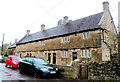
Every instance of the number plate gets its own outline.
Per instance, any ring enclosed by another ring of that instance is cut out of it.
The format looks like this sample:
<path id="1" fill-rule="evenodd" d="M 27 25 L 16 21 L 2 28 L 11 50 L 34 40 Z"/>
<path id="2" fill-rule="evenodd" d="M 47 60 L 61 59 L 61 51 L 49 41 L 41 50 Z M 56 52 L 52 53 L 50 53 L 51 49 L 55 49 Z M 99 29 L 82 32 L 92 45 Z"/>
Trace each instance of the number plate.
<path id="1" fill-rule="evenodd" d="M 56 73 L 56 71 L 52 71 L 49 73 L 54 74 Z"/>

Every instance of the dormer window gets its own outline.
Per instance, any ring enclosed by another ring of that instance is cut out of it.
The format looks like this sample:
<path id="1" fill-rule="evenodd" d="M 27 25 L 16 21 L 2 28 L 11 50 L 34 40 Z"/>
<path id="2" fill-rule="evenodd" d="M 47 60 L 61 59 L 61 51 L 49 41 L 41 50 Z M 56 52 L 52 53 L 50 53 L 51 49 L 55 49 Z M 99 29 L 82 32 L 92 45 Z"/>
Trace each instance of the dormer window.
<path id="1" fill-rule="evenodd" d="M 88 32 L 84 32 L 83 35 L 83 39 L 88 39 L 89 37 L 89 33 Z"/>
<path id="2" fill-rule="evenodd" d="M 61 42 L 69 42 L 70 41 L 70 37 L 68 36 L 64 37 L 63 36 L 61 40 L 63 41 Z"/>

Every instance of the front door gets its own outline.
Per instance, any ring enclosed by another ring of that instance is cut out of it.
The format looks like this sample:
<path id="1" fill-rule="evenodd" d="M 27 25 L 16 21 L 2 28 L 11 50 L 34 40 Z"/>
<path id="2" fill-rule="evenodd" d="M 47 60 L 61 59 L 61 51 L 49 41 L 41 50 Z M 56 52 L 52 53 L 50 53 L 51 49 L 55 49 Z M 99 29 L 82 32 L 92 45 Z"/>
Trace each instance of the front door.
<path id="1" fill-rule="evenodd" d="M 73 52 L 73 62 L 76 58 L 77 60 L 77 52 Z"/>
<path id="2" fill-rule="evenodd" d="M 56 64 L 56 53 L 53 53 L 53 64 Z"/>
<path id="3" fill-rule="evenodd" d="M 51 53 L 48 53 L 48 61 L 50 64 L 51 60 Z"/>

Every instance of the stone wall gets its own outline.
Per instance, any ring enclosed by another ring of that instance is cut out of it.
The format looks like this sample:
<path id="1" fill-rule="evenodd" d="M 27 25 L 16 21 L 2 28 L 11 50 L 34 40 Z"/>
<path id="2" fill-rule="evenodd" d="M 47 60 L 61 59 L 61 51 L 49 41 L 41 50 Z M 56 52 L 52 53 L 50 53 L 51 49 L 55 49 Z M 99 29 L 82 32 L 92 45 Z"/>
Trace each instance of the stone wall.
<path id="1" fill-rule="evenodd" d="M 58 65 L 54 65 L 57 66 L 60 70 L 60 76 L 63 77 L 73 79 L 87 79 L 88 78 L 88 74 L 86 73 L 88 73 L 87 69 L 88 65 L 84 64 L 79 64 L 79 62 L 75 61 L 72 63 L 72 66 L 66 66 Z"/>
<path id="2" fill-rule="evenodd" d="M 90 63 L 89 66 L 89 79 L 92 80 L 108 80 L 112 79 L 110 80 L 119 79 L 120 81 L 119 77 L 120 79 L 120 74 L 119 69 L 120 71 L 120 65 L 114 63 L 108 62 L 101 62 L 103 63 L 96 62 L 92 62 L 94 63 Z"/>
<path id="3" fill-rule="evenodd" d="M 94 47 L 100 47 L 101 44 L 100 37 L 101 39 L 100 30 L 95 30 L 97 31 L 89 31 L 89 37 L 88 39 L 84 39 L 83 37 L 83 33 L 79 33 L 70 35 L 63 36 L 49 39 L 43 40 L 41 41 L 44 41 L 44 45 L 40 45 L 39 43 L 40 41 L 33 42 L 19 45 L 17 45 L 16 50 L 16 52 L 25 51 L 40 50 L 50 50 L 54 49 L 52 50 L 60 49 L 58 50 L 63 49 L 78 48 Z M 70 37 L 70 41 L 68 42 L 62 42 L 62 37 L 65 37 L 68 36 Z"/>
<path id="4" fill-rule="evenodd" d="M 67 64 L 71 64 L 71 63 L 73 60 L 73 52 L 77 53 L 77 59 L 79 59 L 81 61 L 102 61 L 102 55 L 101 42 L 100 38 L 101 40 L 101 30 L 96 30 L 92 31 L 87 32 L 89 33 L 89 37 L 88 39 L 84 39 L 83 34 L 84 33 L 78 33 L 64 36 L 42 40 L 44 44 L 45 45 L 40 45 L 41 42 L 39 41 L 29 43 L 18 45 L 17 44 L 16 51 L 16 55 L 20 56 L 20 53 L 22 58 L 23 58 L 27 56 L 27 54 L 31 54 L 29 55 L 34 56 L 37 58 L 42 58 L 48 61 L 49 58 L 48 54 L 52 54 L 50 56 L 50 63 L 53 64 L 53 53 L 57 54 L 56 55 L 56 63 L 54 63 L 58 65 L 62 64 L 60 65 Z M 81 57 L 82 51 L 83 50 L 90 50 L 91 56 L 92 57 Z M 70 41 L 66 42 L 62 42 L 62 37 L 65 37 L 68 36 L 70 37 Z M 64 55 L 63 52 L 66 51 L 67 51 L 67 57 L 61 57 Z M 42 55 L 44 56 L 41 56 Z"/>
<path id="5" fill-rule="evenodd" d="M 119 71 L 120 69 L 120 65 L 115 63 L 107 62 L 101 62 L 103 63 L 95 62 L 91 62 L 88 64 L 84 64 L 87 62 L 82 63 L 84 62 L 74 61 L 71 66 L 68 66 L 56 65 L 60 70 L 60 75 L 63 77 L 75 79 L 81 79 L 96 80 L 120 80 L 120 71 Z"/>

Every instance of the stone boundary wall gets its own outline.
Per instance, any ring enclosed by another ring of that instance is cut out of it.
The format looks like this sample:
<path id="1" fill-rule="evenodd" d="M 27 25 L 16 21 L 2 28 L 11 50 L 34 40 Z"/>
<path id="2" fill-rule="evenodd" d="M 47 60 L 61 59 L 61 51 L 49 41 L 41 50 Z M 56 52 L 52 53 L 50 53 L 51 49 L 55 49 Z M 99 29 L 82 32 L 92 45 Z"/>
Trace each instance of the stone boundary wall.
<path id="1" fill-rule="evenodd" d="M 60 69 L 60 76 L 72 79 L 87 79 L 88 78 L 87 75 L 86 69 L 88 65 L 84 64 L 79 64 L 79 62 L 75 62 L 77 61 L 73 62 L 71 66 L 55 65 L 56 66 Z"/>
<path id="2" fill-rule="evenodd" d="M 95 63 L 90 63 L 89 66 L 89 72 L 88 76 L 90 80 L 118 80 L 116 79 L 120 80 L 119 77 L 120 79 L 120 65 L 114 63 L 108 62 L 101 62 L 103 63 L 93 62 Z"/>
<path id="3" fill-rule="evenodd" d="M 74 61 L 76 62 L 73 62 L 71 66 L 66 66 L 58 65 L 54 65 L 57 66 L 60 70 L 60 75 L 63 77 L 74 79 L 81 79 L 96 80 L 120 80 L 120 65 L 118 64 L 117 64 L 110 62 L 90 62 L 89 64 L 81 63 L 77 61 L 78 62 Z"/>

